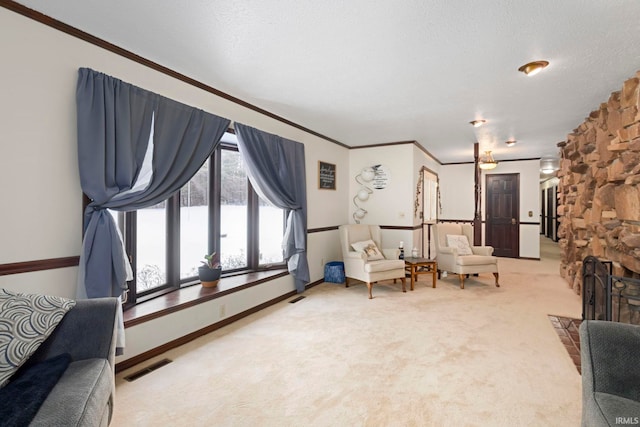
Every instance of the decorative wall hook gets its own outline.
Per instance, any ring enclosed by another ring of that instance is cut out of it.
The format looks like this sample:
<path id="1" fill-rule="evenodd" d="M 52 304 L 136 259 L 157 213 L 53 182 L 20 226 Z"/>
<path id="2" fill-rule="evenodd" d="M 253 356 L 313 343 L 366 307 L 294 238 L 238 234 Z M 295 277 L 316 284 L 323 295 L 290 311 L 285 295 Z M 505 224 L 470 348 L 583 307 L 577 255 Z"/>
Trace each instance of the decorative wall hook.
<path id="1" fill-rule="evenodd" d="M 361 219 L 363 219 L 368 212 L 358 204 L 358 201 L 363 202 L 368 200 L 370 196 L 374 191 L 365 184 L 372 181 L 375 175 L 374 169 L 365 166 L 355 178 L 356 182 L 358 182 L 361 186 L 357 193 L 353 198 L 353 202 L 356 208 L 353 214 L 354 221 L 359 224 Z"/>

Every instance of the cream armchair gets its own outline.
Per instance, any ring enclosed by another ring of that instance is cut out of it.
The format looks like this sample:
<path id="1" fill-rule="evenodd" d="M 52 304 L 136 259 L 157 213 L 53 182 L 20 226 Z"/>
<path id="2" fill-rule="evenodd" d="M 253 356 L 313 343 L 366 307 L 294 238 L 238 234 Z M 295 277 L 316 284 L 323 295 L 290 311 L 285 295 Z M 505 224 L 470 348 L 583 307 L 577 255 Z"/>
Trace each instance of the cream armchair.
<path id="1" fill-rule="evenodd" d="M 489 246 L 472 246 L 473 239 L 472 226 L 468 224 L 437 223 L 433 226 L 436 254 L 437 267 L 439 271 L 446 271 L 458 274 L 460 282 L 460 288 L 464 290 L 464 280 L 467 275 L 489 272 L 493 273 L 496 287 L 499 287 L 499 277 L 497 261 L 497 257 L 493 256 L 493 247 Z M 447 243 L 447 235 L 466 236 L 470 246 L 472 253 L 471 255 L 460 255 L 457 247 L 449 247 Z"/>
<path id="2" fill-rule="evenodd" d="M 369 291 L 369 299 L 372 299 L 372 284 L 382 280 L 401 279 L 403 292 L 406 292 L 405 273 L 405 266 L 404 261 L 398 259 L 399 253 L 399 249 L 381 249 L 381 235 L 380 226 L 359 224 L 340 225 L 339 230 L 345 270 L 346 282 L 346 287 L 349 287 L 349 279 L 354 279 L 362 281 L 366 283 Z M 368 241 L 372 240 L 381 251 L 385 259 L 373 260 L 363 251 L 355 251 L 351 244 Z"/>

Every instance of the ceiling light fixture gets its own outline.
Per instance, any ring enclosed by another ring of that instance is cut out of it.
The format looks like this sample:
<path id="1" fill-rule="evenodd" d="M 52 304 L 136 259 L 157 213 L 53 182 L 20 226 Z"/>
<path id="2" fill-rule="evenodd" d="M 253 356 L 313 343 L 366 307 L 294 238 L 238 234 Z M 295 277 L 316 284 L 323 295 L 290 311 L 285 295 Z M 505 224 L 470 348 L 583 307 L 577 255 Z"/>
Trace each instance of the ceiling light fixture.
<path id="1" fill-rule="evenodd" d="M 547 66 L 550 65 L 548 61 L 541 60 L 539 61 L 533 61 L 522 66 L 517 70 L 522 72 L 528 76 L 532 76 L 538 73 Z"/>
<path id="2" fill-rule="evenodd" d="M 469 123 L 474 127 L 479 127 L 486 123 L 486 120 L 481 119 L 479 120 L 474 120 L 470 122 Z"/>
<path id="3" fill-rule="evenodd" d="M 518 142 L 515 140 L 507 140 L 509 141 L 505 141 L 505 144 L 509 147 L 515 146 L 514 145 Z"/>
<path id="4" fill-rule="evenodd" d="M 491 151 L 485 151 L 485 153 L 484 157 L 480 160 L 479 164 L 479 168 L 485 170 L 490 170 L 496 168 L 498 162 L 495 161 L 491 154 Z"/>
<path id="5" fill-rule="evenodd" d="M 554 174 L 559 168 L 559 159 L 555 158 L 548 158 L 544 159 L 541 159 L 540 164 L 540 171 L 542 174 L 549 175 Z"/>

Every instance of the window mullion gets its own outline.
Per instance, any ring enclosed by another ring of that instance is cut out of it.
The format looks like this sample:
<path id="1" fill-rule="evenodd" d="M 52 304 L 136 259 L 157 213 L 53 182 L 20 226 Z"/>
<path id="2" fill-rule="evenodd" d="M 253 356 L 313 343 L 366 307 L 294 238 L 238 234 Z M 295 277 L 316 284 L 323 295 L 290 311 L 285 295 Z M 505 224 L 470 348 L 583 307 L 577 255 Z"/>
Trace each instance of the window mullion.
<path id="1" fill-rule="evenodd" d="M 137 301 L 137 283 L 136 279 L 137 271 L 136 263 L 137 251 L 137 232 L 136 227 L 137 215 L 136 211 L 124 213 L 124 231 L 125 247 L 131 266 L 133 274 L 133 279 L 128 282 L 129 291 L 127 296 L 126 307 L 135 305 Z"/>
<path id="2" fill-rule="evenodd" d="M 248 266 L 251 269 L 257 269 L 260 261 L 259 256 L 259 197 L 247 179 L 248 190 L 247 223 L 248 230 L 247 233 L 247 244 L 248 252 L 247 256 Z"/>
<path id="3" fill-rule="evenodd" d="M 210 159 L 209 190 L 209 204 L 208 208 L 209 218 L 209 253 L 220 251 L 221 215 L 221 179 L 222 175 L 221 166 L 222 165 L 221 152 L 222 148 L 219 146 L 215 151 Z"/>
<path id="4" fill-rule="evenodd" d="M 167 227 L 166 232 L 166 238 L 167 246 L 166 255 L 167 277 L 167 283 L 172 287 L 178 287 L 180 280 L 180 192 L 178 191 L 171 196 L 167 201 L 166 218 Z"/>

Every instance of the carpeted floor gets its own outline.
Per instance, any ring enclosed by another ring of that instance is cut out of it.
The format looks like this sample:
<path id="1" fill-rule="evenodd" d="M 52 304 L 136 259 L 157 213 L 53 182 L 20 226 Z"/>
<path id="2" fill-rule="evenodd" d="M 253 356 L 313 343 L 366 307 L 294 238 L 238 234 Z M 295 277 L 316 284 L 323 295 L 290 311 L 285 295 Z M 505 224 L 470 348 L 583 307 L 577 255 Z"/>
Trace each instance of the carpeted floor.
<path id="1" fill-rule="evenodd" d="M 552 258 L 540 261 L 499 259 L 501 288 L 495 288 L 490 273 L 468 278 L 462 291 L 454 274 L 438 281 L 436 289 L 431 288 L 430 277 L 420 279 L 414 292 L 401 293 L 400 286 L 389 283 L 373 287 L 374 300 L 368 300 L 366 286 L 319 285 L 305 292 L 305 298 L 292 305 L 284 301 L 118 375 L 113 426 L 401 426 L 576 426 L 580 424 L 581 398 L 581 378 L 547 316 L 551 312 L 560 317 L 575 318 L 580 317 L 580 299 L 558 275 L 559 263 Z M 123 381 L 124 376 L 165 357 L 174 361 L 132 382 Z"/>

